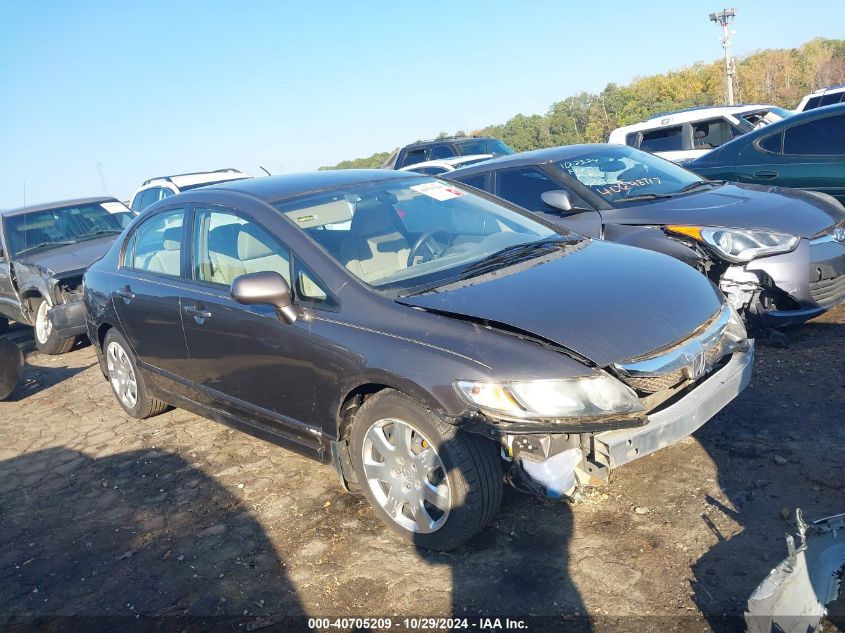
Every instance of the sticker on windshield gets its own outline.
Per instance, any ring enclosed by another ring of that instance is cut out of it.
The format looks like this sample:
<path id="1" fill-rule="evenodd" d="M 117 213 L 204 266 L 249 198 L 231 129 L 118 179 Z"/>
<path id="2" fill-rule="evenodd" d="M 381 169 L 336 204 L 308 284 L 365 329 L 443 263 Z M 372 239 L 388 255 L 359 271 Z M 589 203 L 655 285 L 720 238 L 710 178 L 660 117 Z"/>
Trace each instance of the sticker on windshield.
<path id="1" fill-rule="evenodd" d="M 112 214 L 125 213 L 129 211 L 126 206 L 119 202 L 103 202 L 99 205 L 109 213 Z"/>
<path id="2" fill-rule="evenodd" d="M 410 186 L 410 189 L 439 201 L 444 201 L 466 195 L 466 193 L 456 188 L 450 187 L 442 183 L 435 182 Z"/>

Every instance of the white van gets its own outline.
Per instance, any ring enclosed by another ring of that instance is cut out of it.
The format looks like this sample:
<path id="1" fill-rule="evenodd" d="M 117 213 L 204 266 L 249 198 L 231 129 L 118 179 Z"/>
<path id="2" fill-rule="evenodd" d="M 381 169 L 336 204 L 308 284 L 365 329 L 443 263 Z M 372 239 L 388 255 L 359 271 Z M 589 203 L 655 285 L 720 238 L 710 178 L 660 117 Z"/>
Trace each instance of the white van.
<path id="1" fill-rule="evenodd" d="M 617 128 L 609 136 L 608 143 L 626 144 L 676 162 L 682 162 L 696 158 L 742 134 L 789 116 L 792 112 L 775 106 L 757 105 L 697 107 L 658 115 L 644 122 Z"/>

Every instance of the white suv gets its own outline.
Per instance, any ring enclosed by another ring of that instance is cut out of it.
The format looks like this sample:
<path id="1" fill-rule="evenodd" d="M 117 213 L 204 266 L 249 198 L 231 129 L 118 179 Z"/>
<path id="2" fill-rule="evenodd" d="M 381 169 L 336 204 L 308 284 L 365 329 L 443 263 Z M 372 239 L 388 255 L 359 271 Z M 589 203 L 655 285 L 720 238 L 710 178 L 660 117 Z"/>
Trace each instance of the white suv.
<path id="1" fill-rule="evenodd" d="M 174 194 L 204 186 L 229 181 L 251 178 L 251 176 L 232 168 L 227 168 L 208 172 L 199 172 L 152 178 L 145 181 L 134 193 L 131 199 L 130 208 L 137 213 L 159 200 Z"/>
<path id="2" fill-rule="evenodd" d="M 798 105 L 795 111 L 802 112 L 808 110 L 835 104 L 845 102 L 845 84 L 840 84 L 819 89 L 810 94 L 806 95 Z"/>
<path id="3" fill-rule="evenodd" d="M 644 122 L 617 128 L 610 134 L 608 142 L 628 145 L 676 162 L 686 161 L 696 158 L 742 134 L 790 116 L 790 111 L 772 105 L 745 105 L 741 106 L 715 106 L 692 108 L 658 115 Z"/>

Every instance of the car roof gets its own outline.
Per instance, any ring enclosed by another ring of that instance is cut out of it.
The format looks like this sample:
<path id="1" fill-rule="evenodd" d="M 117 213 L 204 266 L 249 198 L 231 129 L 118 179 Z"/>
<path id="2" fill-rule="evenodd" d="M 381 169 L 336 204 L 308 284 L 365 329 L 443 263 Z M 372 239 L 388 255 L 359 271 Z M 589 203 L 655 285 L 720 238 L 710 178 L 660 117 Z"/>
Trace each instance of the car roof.
<path id="1" fill-rule="evenodd" d="M 72 199 L 22 207 L 14 209 L 4 210 L 0 210 L 0 215 L 4 216 L 8 216 L 48 210 L 65 208 L 104 202 L 121 202 L 115 198 L 110 196 L 93 197 Z"/>
<path id="2" fill-rule="evenodd" d="M 209 182 L 229 179 L 246 178 L 248 175 L 234 168 L 224 168 L 218 170 L 199 172 L 186 173 L 167 176 L 161 176 L 152 178 L 145 180 L 141 186 L 142 188 L 159 182 L 170 182 L 179 187 L 201 184 L 203 182 Z"/>
<path id="3" fill-rule="evenodd" d="M 262 177 L 215 184 L 194 191 L 220 190 L 241 193 L 268 202 L 307 193 L 362 183 L 411 178 L 429 178 L 431 177 L 395 170 L 369 169 L 351 169 L 349 170 L 330 170 Z"/>
<path id="4" fill-rule="evenodd" d="M 664 125 L 687 123 L 707 118 L 717 117 L 723 115 L 734 115 L 769 108 L 778 107 L 770 104 L 752 104 L 731 106 L 721 105 L 690 108 L 658 114 L 643 121 L 616 128 L 612 133 L 636 131 L 644 127 L 650 127 L 657 123 Z M 665 123 L 661 120 L 666 119 Z"/>
<path id="5" fill-rule="evenodd" d="M 403 149 L 416 148 L 441 143 L 446 143 L 467 142 L 475 140 L 500 140 L 493 137 L 487 136 L 473 136 L 469 137 L 447 137 L 436 139 L 418 141 L 406 145 Z"/>
<path id="6" fill-rule="evenodd" d="M 625 145 L 600 143 L 602 144 L 579 144 L 562 146 L 517 153 L 490 159 L 465 167 L 460 168 L 448 174 L 447 178 L 479 172 L 484 172 L 503 167 L 515 167 L 519 166 L 543 164 L 566 159 L 586 151 L 602 149 L 609 147 L 629 147 Z"/>

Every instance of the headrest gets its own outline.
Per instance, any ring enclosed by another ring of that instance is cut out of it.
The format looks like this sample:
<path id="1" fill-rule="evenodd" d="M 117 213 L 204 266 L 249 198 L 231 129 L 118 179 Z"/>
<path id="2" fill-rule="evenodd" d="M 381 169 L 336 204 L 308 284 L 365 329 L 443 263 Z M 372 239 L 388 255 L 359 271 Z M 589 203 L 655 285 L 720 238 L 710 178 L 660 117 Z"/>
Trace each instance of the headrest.
<path id="1" fill-rule="evenodd" d="M 182 227 L 171 227 L 164 230 L 162 246 L 164 251 L 177 251 L 181 249 Z"/>
<path id="2" fill-rule="evenodd" d="M 707 136 L 707 132 L 704 130 L 699 128 L 694 131 L 694 138 L 699 139 L 703 138 Z"/>
<path id="3" fill-rule="evenodd" d="M 393 207 L 376 199 L 370 199 L 359 202 L 356 206 L 351 225 L 351 233 L 361 237 L 392 234 L 398 231 L 396 223 L 396 213 Z"/>
<path id="4" fill-rule="evenodd" d="M 216 227 L 209 232 L 209 241 L 208 246 L 209 250 L 218 253 L 237 259 L 238 241 L 238 237 L 240 230 L 241 224 L 233 223 Z"/>
<path id="5" fill-rule="evenodd" d="M 237 241 L 238 259 L 244 261 L 265 257 L 276 254 L 272 245 L 265 242 L 263 236 L 260 236 L 259 231 L 252 225 L 247 224 L 241 226 Z"/>

